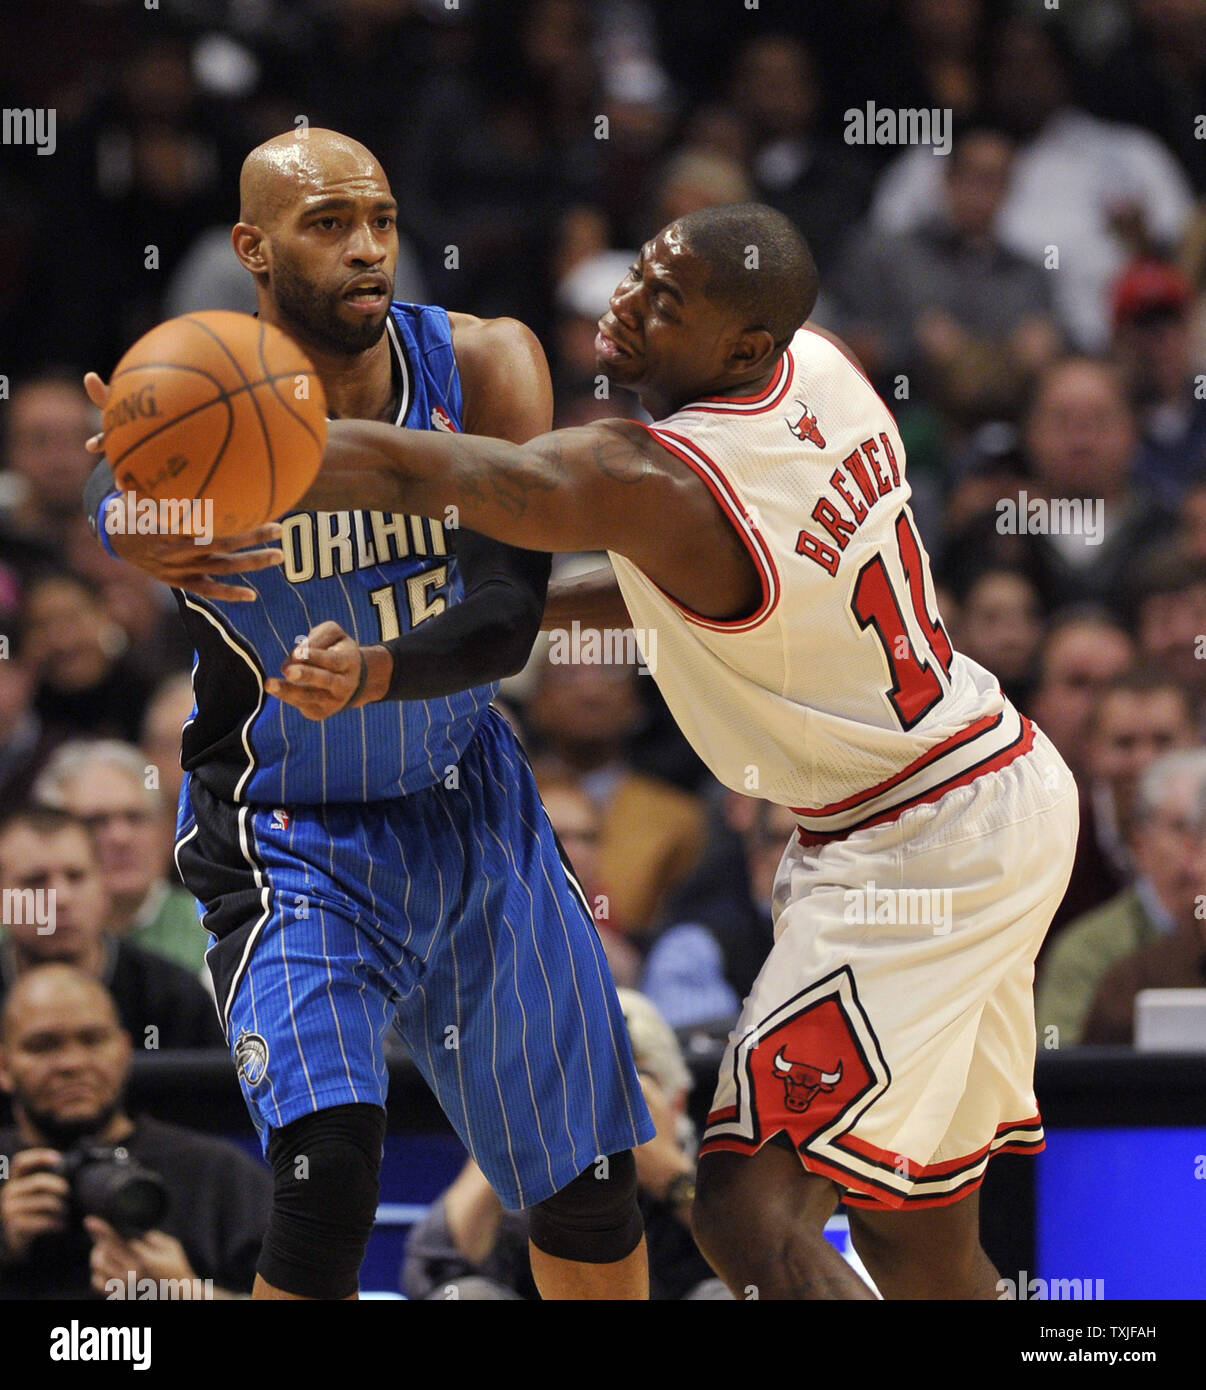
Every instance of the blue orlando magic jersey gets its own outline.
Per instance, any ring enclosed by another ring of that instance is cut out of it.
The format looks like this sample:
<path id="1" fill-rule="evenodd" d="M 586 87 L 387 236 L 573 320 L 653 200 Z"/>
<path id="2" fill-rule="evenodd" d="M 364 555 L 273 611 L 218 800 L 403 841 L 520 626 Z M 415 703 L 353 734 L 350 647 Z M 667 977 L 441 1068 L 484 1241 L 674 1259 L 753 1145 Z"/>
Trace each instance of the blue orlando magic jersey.
<path id="1" fill-rule="evenodd" d="M 264 691 L 265 675 L 278 676 L 296 641 L 322 620 L 333 620 L 363 645 L 396 638 L 461 600 L 465 588 L 441 521 L 382 511 L 295 512 L 282 518 L 284 565 L 230 579 L 257 589 L 257 602 L 220 603 L 179 591 L 175 594 L 196 651 L 193 680 L 196 709 L 183 734 L 182 763 L 215 796 L 231 802 L 271 805 L 366 802 L 398 797 L 445 780 L 464 752 L 498 686 L 490 685 L 432 700 L 376 703 L 314 722 Z M 437 307 L 393 303 L 386 328 L 399 400 L 396 425 L 460 431 L 462 398 L 447 312 Z"/>

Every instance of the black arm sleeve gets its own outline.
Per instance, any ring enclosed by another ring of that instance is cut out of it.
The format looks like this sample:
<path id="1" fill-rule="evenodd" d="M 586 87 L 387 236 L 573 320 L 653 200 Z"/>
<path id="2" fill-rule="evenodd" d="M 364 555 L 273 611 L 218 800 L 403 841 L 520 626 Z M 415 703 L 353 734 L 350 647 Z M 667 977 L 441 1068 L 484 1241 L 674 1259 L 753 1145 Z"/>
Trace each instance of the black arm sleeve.
<path id="1" fill-rule="evenodd" d="M 384 645 L 393 657 L 393 672 L 386 700 L 402 700 L 434 698 L 489 683 L 520 671 L 526 662 L 540 627 L 551 566 L 551 555 L 510 546 L 460 527 L 452 533 L 452 549 L 464 579 L 465 593 L 463 600 Z"/>
<path id="2" fill-rule="evenodd" d="M 85 516 L 94 535 L 97 530 L 97 512 L 101 502 L 117 485 L 107 459 L 101 457 L 86 482 L 83 493 L 83 504 Z"/>

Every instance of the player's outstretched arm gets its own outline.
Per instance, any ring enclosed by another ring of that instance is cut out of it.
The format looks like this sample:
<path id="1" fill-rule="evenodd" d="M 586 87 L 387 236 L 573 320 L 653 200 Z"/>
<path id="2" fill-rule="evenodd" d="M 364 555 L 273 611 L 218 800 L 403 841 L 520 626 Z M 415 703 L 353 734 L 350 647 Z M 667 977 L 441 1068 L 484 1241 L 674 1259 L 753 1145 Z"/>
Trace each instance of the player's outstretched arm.
<path id="1" fill-rule="evenodd" d="M 320 474 L 303 504 L 313 508 L 358 507 L 442 516 L 453 506 L 462 525 L 516 546 L 548 550 L 607 550 L 626 556 L 667 593 L 700 616 L 730 620 L 755 610 L 760 580 L 743 531 L 696 474 L 661 445 L 647 429 L 626 419 L 546 433 L 522 446 L 468 435 L 442 435 L 359 421 L 332 421 Z"/>
<path id="2" fill-rule="evenodd" d="M 373 422 L 342 420 L 331 422 L 321 472 L 300 505 L 320 509 L 343 507 L 391 510 L 440 517 L 455 507 L 460 524 L 513 545 L 544 550 L 584 550 L 637 548 L 652 519 L 673 507 L 693 475 L 665 468 L 654 455 L 664 453 L 638 424 L 622 419 L 551 432 L 521 445 L 475 436 L 404 430 Z"/>

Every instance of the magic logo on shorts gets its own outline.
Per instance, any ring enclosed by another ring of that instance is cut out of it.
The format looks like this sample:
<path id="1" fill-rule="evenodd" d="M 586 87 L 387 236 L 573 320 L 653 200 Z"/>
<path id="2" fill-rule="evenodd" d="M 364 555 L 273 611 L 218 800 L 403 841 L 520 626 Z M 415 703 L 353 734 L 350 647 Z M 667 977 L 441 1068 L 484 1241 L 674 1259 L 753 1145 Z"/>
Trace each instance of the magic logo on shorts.
<path id="1" fill-rule="evenodd" d="M 269 1053 L 267 1042 L 262 1036 L 243 1030 L 236 1041 L 233 1056 L 238 1074 L 248 1085 L 253 1087 L 259 1084 L 266 1072 Z"/>

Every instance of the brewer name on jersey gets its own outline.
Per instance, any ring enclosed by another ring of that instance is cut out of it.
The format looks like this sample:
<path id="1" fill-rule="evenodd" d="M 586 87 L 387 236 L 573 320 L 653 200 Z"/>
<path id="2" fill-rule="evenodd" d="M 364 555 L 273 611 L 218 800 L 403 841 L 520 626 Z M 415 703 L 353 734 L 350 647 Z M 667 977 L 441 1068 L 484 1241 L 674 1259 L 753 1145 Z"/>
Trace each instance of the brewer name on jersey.
<path id="1" fill-rule="evenodd" d="M 796 554 L 808 556 L 833 576 L 837 575 L 842 556 L 850 540 L 863 524 L 873 507 L 882 499 L 900 487 L 902 479 L 896 457 L 887 433 L 881 431 L 876 438 L 867 438 L 836 467 L 828 482 L 834 493 L 818 500 L 812 510 L 811 517 L 831 540 L 824 540 L 812 531 L 803 528 L 796 539 Z"/>
<path id="2" fill-rule="evenodd" d="M 283 574 L 291 584 L 348 573 L 397 560 L 448 555 L 447 542 L 442 524 L 429 518 L 386 511 L 346 511 L 293 513 L 282 519 Z"/>

